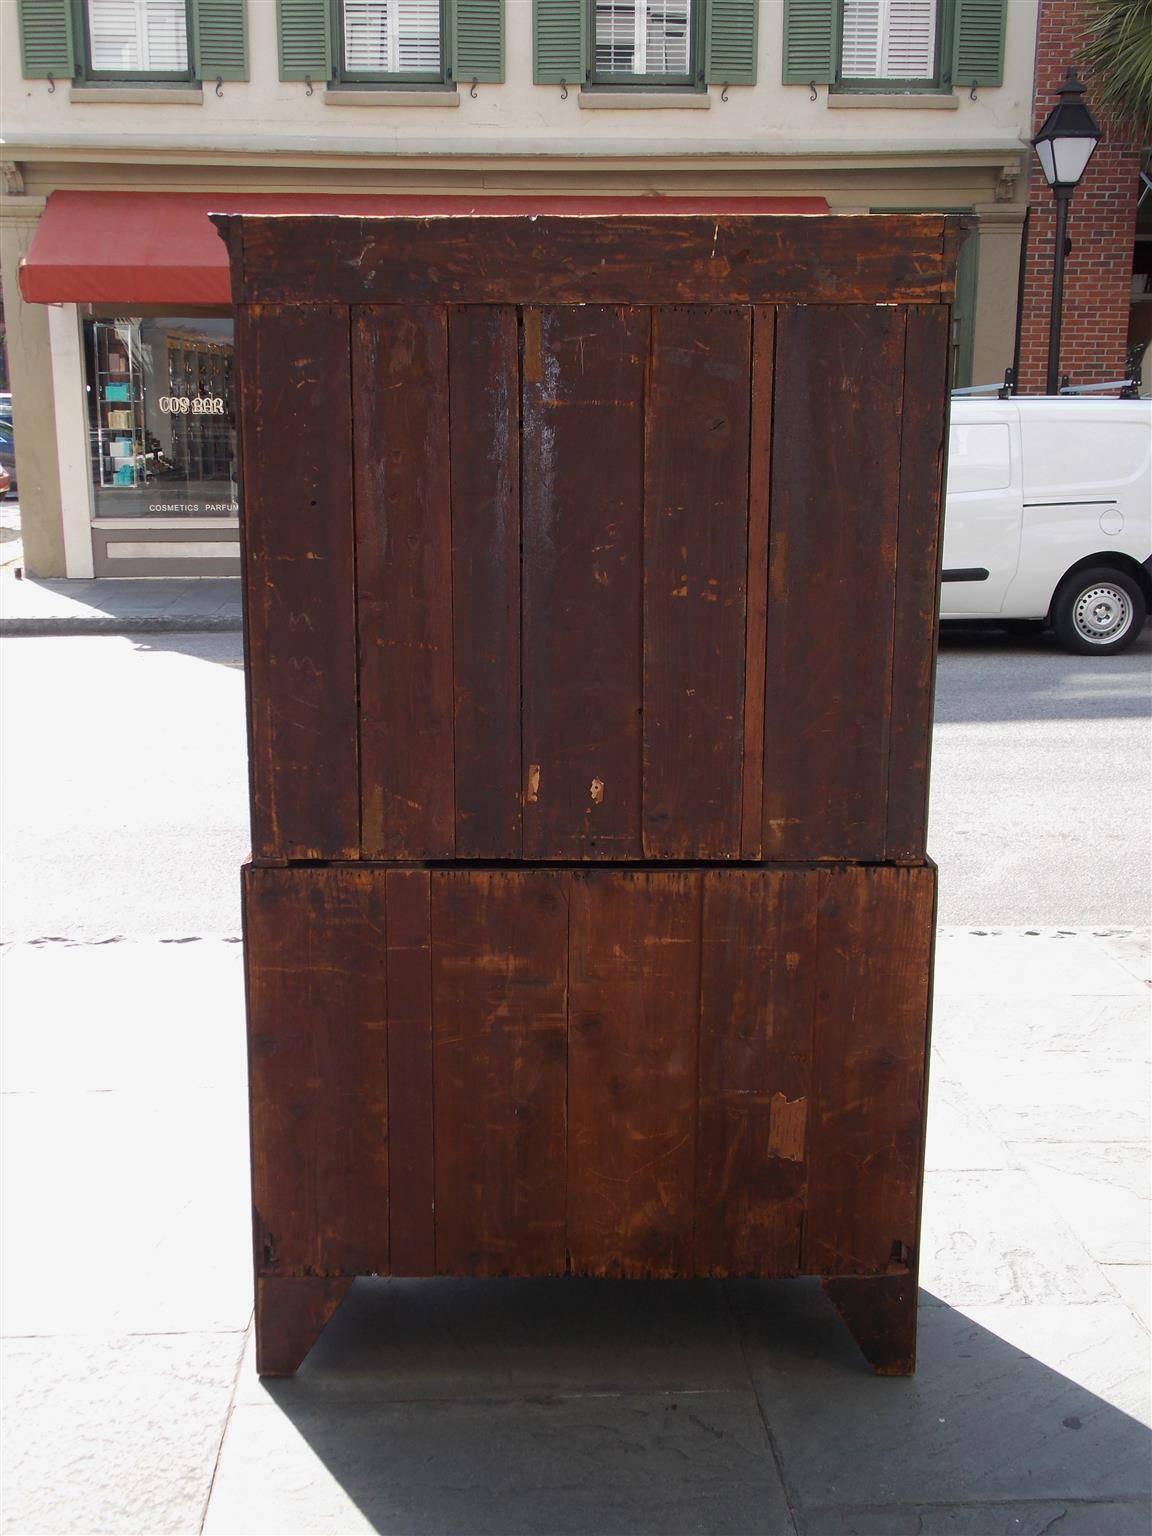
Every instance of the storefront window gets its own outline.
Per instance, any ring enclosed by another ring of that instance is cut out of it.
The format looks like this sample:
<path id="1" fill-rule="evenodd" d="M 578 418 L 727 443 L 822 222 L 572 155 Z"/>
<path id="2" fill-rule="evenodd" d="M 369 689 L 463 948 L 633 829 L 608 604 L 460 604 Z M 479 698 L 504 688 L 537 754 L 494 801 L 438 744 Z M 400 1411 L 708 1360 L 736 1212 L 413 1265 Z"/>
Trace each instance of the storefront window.
<path id="1" fill-rule="evenodd" d="M 87 322 L 86 338 L 91 456 L 96 516 L 121 518 L 234 517 L 238 514 L 232 374 L 233 324 L 230 318 L 179 317 L 98 319 Z"/>

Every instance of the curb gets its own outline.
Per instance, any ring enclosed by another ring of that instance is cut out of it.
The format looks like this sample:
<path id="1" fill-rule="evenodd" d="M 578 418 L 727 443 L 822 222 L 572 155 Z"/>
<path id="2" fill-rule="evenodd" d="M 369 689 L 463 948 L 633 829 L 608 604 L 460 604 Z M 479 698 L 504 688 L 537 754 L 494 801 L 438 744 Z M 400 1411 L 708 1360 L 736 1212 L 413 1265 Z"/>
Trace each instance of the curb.
<path id="1" fill-rule="evenodd" d="M 150 615 L 116 617 L 108 615 L 0 618 L 0 638 L 12 637 L 157 634 L 166 633 L 242 633 L 243 626 L 240 616 Z"/>

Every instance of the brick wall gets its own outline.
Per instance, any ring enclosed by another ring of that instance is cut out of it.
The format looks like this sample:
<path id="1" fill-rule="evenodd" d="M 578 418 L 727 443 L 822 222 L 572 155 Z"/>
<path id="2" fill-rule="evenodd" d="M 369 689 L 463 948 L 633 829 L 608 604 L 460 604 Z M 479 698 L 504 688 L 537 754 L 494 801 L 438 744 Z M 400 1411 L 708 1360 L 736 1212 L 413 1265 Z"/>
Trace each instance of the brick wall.
<path id="1" fill-rule="evenodd" d="M 1079 64 L 1083 11 L 1081 0 L 1041 0 L 1037 39 L 1034 132 L 1058 100 L 1055 93 L 1072 64 L 1087 85 L 1086 101 L 1106 131 L 1071 202 L 1068 232 L 1073 249 L 1066 263 L 1060 369 L 1075 383 L 1101 382 L 1122 377 L 1127 337 L 1140 151 L 1103 121 L 1093 100 L 1091 82 Z M 1045 388 L 1054 242 L 1055 202 L 1033 153 L 1029 171 L 1030 220 L 1021 335 L 1021 392 L 1038 392 Z"/>

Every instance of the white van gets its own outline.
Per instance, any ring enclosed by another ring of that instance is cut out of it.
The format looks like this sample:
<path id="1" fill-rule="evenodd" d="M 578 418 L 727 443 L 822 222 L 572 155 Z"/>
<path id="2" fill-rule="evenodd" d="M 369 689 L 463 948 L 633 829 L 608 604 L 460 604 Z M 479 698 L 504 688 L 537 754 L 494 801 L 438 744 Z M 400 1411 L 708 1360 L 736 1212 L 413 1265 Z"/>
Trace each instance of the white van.
<path id="1" fill-rule="evenodd" d="M 1119 652 L 1135 640 L 1152 605 L 1152 401 L 1065 397 L 1018 397 L 1006 400 L 957 398 L 952 401 L 940 614 L 943 620 L 993 619 L 1020 633 L 1050 625 L 1065 648 L 1096 655 Z"/>

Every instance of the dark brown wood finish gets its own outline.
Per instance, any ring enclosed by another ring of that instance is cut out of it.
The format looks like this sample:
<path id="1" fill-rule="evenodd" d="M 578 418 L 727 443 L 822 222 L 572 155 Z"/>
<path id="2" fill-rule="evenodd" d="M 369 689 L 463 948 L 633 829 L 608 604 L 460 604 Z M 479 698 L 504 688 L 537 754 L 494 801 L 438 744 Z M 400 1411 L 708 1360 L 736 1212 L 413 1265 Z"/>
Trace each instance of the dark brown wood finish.
<path id="1" fill-rule="evenodd" d="M 389 1205 L 391 1274 L 425 1276 L 437 1273 L 434 1222 L 434 1124 L 430 878 L 427 871 L 391 868 L 376 874 L 385 884 L 387 976 L 390 1200 Z"/>
<path id="2" fill-rule="evenodd" d="M 302 870 L 248 867 L 244 878 L 254 1221 L 258 1276 L 337 1276 L 389 1271 L 388 1062 L 383 883 L 377 870 L 342 865 Z"/>
<path id="3" fill-rule="evenodd" d="M 933 944 L 935 870 L 924 867 L 831 868 L 823 872 L 819 919 L 814 1115 L 809 1127 L 809 1179 L 803 1267 L 806 1274 L 835 1275 L 915 1272 L 920 1191 L 927 1045 L 926 1025 Z"/>
<path id="4" fill-rule="evenodd" d="M 646 420 L 644 509 L 643 844 L 647 858 L 739 858 L 740 852 L 744 684 L 745 587 L 748 568 L 749 387 L 752 317 L 749 309 L 688 306 L 653 310 Z"/>
<path id="5" fill-rule="evenodd" d="M 439 1273 L 464 1275 L 559 1274 L 565 1269 L 565 1175 L 568 910 L 563 878 L 539 871 L 440 871 L 433 878 L 437 1257 Z"/>
<path id="6" fill-rule="evenodd" d="M 873 1371 L 881 1376 L 909 1376 L 915 1372 L 917 1333 L 917 1284 L 915 1274 L 905 1273 L 867 1277 L 833 1277 L 823 1279 L 824 1288 Z"/>
<path id="7" fill-rule="evenodd" d="M 801 1248 L 806 1198 L 808 1122 L 812 1103 L 812 1059 L 817 970 L 818 876 L 811 871 L 734 870 L 704 875 L 699 1090 L 699 1138 L 695 1265 L 701 1274 L 760 1276 L 800 1274 Z"/>
<path id="8" fill-rule="evenodd" d="M 597 871 L 571 877 L 568 1193 L 568 1244 L 572 1269 L 578 1273 L 632 1277 L 667 1277 L 693 1273 L 701 878 L 700 874 Z"/>
<path id="9" fill-rule="evenodd" d="M 740 854 L 743 859 L 757 860 L 761 857 L 763 834 L 764 729 L 766 670 L 766 641 L 776 309 L 761 306 L 754 311 L 751 401 L 746 600 L 745 673 Z"/>
<path id="10" fill-rule="evenodd" d="M 263 1377 L 282 1377 L 294 1375 L 351 1286 L 351 1278 L 310 1277 L 257 1278 L 255 1286 L 256 1372 Z"/>
<path id="11" fill-rule="evenodd" d="M 641 857 L 641 759 L 643 423 L 649 325 L 648 312 L 588 306 L 525 311 L 523 369 L 523 848 L 526 859 Z"/>
<path id="12" fill-rule="evenodd" d="M 468 305 L 449 310 L 453 578 L 452 599 L 455 702 L 454 763 L 456 806 L 455 854 L 462 858 L 518 858 L 521 852 L 520 775 L 519 329 L 515 308 Z"/>
<path id="13" fill-rule="evenodd" d="M 244 307 L 238 312 L 236 342 L 241 355 L 240 424 L 244 445 L 245 609 L 246 613 L 253 854 L 267 860 L 358 857 L 360 841 L 357 754 L 354 531 L 352 510 L 349 334 L 347 311 L 334 305 Z M 323 422 L 323 430 L 301 430 L 301 422 Z"/>
<path id="14" fill-rule="evenodd" d="M 943 521 L 950 321 L 947 308 L 911 309 L 907 316 L 900 471 L 899 558 L 896 576 L 886 850 L 888 860 L 914 862 L 924 858 L 928 810 L 930 743 L 933 706 L 939 597 L 940 545 Z"/>
<path id="15" fill-rule="evenodd" d="M 906 311 L 896 308 L 815 306 L 778 312 L 773 452 L 765 723 L 763 856 L 769 860 L 885 858 L 892 645 L 899 499 L 900 438 Z"/>
<path id="16" fill-rule="evenodd" d="M 954 259 L 945 250 L 946 219 L 940 215 L 790 217 L 767 215 L 659 215 L 651 215 L 340 218 L 243 215 L 241 260 L 233 266 L 233 298 L 240 303 L 305 297 L 340 302 L 553 304 L 948 303 L 954 293 Z M 233 221 L 217 217 L 220 228 Z"/>
<path id="17" fill-rule="evenodd" d="M 371 858 L 452 858 L 455 849 L 452 573 L 447 317 L 444 308 L 425 305 L 363 307 L 355 313 L 353 339 L 354 442 L 356 498 L 356 564 L 360 665 L 359 676 L 361 791 L 364 856 Z"/>

